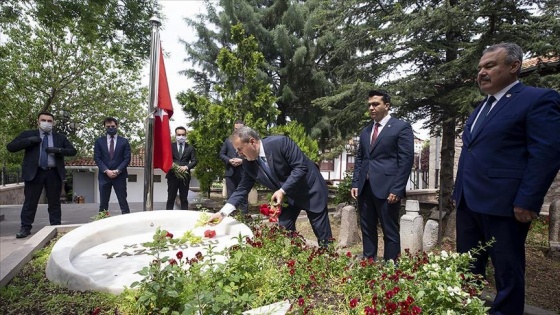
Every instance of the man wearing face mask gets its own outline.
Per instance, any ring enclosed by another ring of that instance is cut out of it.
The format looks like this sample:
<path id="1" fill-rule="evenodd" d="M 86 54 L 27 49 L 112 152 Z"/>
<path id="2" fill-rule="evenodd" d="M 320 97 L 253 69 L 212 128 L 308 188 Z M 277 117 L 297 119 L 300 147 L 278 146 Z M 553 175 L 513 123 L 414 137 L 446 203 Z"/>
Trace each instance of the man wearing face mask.
<path id="1" fill-rule="evenodd" d="M 106 211 L 109 209 L 109 201 L 111 193 L 111 189 L 114 188 L 122 214 L 130 213 L 129 206 L 127 200 L 127 168 L 131 159 L 131 148 L 129 142 L 126 138 L 117 135 L 118 121 L 112 117 L 107 117 L 103 122 L 106 132 L 106 136 L 101 137 L 96 140 L 94 148 L 94 159 L 99 169 L 98 179 L 99 183 L 100 201 L 99 212 Z"/>
<path id="2" fill-rule="evenodd" d="M 38 130 L 28 130 L 24 131 L 8 144 L 6 149 L 10 152 L 25 151 L 22 167 L 22 175 L 25 183 L 24 192 L 25 199 L 21 212 L 21 230 L 16 234 L 16 238 L 24 238 L 30 235 L 38 204 L 44 186 L 48 204 L 49 221 L 51 225 L 61 225 L 61 210 L 60 197 L 63 181 L 65 177 L 64 156 L 73 156 L 77 153 L 74 147 L 64 135 L 53 131 L 54 117 L 51 113 L 41 112 L 38 116 Z"/>
<path id="3" fill-rule="evenodd" d="M 181 126 L 175 129 L 175 133 L 176 141 L 171 144 L 172 149 L 173 163 L 176 167 L 177 171 L 182 173 L 186 176 L 177 176 L 174 171 L 169 171 L 166 176 L 168 184 L 168 196 L 166 206 L 166 210 L 173 210 L 176 197 L 178 191 L 179 193 L 181 205 L 181 210 L 188 210 L 188 195 L 190 180 L 190 171 L 196 166 L 197 162 L 194 147 L 186 142 L 187 130 Z"/>

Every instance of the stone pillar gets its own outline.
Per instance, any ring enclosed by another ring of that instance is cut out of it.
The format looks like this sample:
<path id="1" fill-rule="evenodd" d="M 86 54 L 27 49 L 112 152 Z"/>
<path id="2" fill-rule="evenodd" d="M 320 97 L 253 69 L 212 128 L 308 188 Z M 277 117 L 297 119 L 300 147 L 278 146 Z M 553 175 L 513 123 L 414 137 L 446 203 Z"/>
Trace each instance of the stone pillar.
<path id="1" fill-rule="evenodd" d="M 555 199 L 557 200 L 552 201 L 549 208 L 549 256 L 556 258 L 560 258 L 560 199 Z"/>
<path id="2" fill-rule="evenodd" d="M 258 203 L 258 194 L 257 189 L 253 188 L 252 188 L 248 195 L 248 201 L 249 205 L 257 205 Z"/>
<path id="3" fill-rule="evenodd" d="M 423 251 L 428 252 L 437 244 L 438 240 L 439 223 L 437 221 L 429 219 L 426 223 L 424 230 L 423 237 L 423 241 L 422 243 L 423 247 Z"/>
<path id="4" fill-rule="evenodd" d="M 400 222 L 401 253 L 405 253 L 405 249 L 409 249 L 410 253 L 414 255 L 418 252 L 422 252 L 423 228 L 423 217 L 419 213 L 419 202 L 416 200 L 406 200 L 406 207 L 405 205 L 406 214 L 401 217 Z"/>
<path id="5" fill-rule="evenodd" d="M 338 246 L 342 248 L 351 246 L 358 243 L 361 239 L 358 224 L 356 207 L 349 205 L 341 208 L 341 214 L 340 218 L 341 220 L 339 238 L 339 244 Z"/>
<path id="6" fill-rule="evenodd" d="M 222 196 L 223 198 L 227 198 L 227 189 L 225 177 L 222 181 Z"/>

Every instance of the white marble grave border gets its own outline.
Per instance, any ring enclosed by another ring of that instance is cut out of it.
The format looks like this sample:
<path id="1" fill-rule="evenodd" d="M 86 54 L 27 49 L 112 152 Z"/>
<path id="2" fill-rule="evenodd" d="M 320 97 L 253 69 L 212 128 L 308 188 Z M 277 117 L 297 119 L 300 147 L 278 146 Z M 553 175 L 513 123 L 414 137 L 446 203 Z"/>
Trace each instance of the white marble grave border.
<path id="1" fill-rule="evenodd" d="M 123 291 L 124 287 L 142 278 L 135 273 L 148 264 L 154 258 L 146 254 L 135 255 L 131 250 L 125 249 L 123 245 L 133 243 L 137 245 L 150 241 L 158 228 L 172 232 L 175 238 L 180 238 L 184 232 L 197 230 L 196 235 L 202 236 L 204 230 L 209 229 L 215 230 L 217 234 L 215 239 L 203 239 L 217 245 L 218 249 L 238 243 L 234 238 L 240 235 L 253 237 L 249 227 L 240 222 L 228 217 L 220 225 L 193 228 L 201 212 L 195 211 L 161 211 L 140 212 L 106 218 L 83 225 L 69 232 L 56 242 L 52 250 L 47 264 L 46 273 L 48 279 L 73 290 L 87 290 L 102 291 L 117 294 Z M 104 256 L 115 251 L 128 252 L 118 257 L 109 258 Z M 205 252 L 205 245 L 187 250 Z M 180 248 L 167 251 L 166 255 L 173 257 Z"/>

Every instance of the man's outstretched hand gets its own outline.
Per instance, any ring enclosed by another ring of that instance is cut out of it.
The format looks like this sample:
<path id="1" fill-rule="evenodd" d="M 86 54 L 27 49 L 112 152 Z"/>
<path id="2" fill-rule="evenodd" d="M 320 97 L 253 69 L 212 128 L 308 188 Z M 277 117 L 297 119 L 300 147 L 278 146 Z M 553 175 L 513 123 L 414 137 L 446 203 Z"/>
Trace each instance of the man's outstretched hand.
<path id="1" fill-rule="evenodd" d="M 218 213 L 215 213 L 208 219 L 207 224 L 212 225 L 216 225 L 220 223 L 223 219 L 226 216 L 223 216 L 221 212 L 216 212 Z"/>

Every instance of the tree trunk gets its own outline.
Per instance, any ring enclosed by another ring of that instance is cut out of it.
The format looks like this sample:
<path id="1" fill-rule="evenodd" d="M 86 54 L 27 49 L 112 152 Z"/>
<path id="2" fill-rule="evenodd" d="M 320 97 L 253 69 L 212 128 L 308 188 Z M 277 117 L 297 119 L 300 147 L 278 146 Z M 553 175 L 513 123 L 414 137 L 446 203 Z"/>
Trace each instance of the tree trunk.
<path id="1" fill-rule="evenodd" d="M 442 139 L 440 177 L 440 190 L 439 197 L 441 202 L 442 210 L 449 214 L 454 210 L 454 204 L 452 198 L 452 194 L 454 186 L 454 175 L 455 153 L 456 120 L 451 118 L 445 120 L 442 126 Z M 447 229 L 455 229 L 455 225 L 445 227 L 442 222 L 441 228 L 443 232 Z M 449 231 L 446 231 L 445 234 L 448 235 Z"/>

